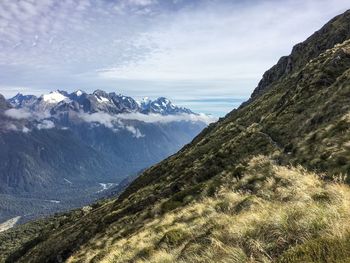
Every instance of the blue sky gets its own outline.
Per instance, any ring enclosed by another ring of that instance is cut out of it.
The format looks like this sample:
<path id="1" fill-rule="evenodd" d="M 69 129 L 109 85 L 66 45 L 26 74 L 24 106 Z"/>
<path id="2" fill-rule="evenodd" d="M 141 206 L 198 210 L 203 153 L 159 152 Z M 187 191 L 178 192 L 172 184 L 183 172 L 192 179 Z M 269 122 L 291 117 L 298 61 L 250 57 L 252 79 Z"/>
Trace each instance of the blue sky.
<path id="1" fill-rule="evenodd" d="M 277 1 L 239 0 L 114 0 L 0 0 L 0 92 L 8 97 L 20 92 L 27 94 L 41 94 L 57 89 L 72 91 L 80 89 L 90 92 L 96 89 L 113 91 L 138 98 L 146 96 L 153 97 L 166 96 L 177 104 L 188 107 L 196 111 L 222 116 L 248 97 L 265 71 L 275 63 L 280 56 L 289 54 L 293 45 L 303 40 L 333 17 L 345 11 L 350 5 L 348 0 L 289 0 Z"/>

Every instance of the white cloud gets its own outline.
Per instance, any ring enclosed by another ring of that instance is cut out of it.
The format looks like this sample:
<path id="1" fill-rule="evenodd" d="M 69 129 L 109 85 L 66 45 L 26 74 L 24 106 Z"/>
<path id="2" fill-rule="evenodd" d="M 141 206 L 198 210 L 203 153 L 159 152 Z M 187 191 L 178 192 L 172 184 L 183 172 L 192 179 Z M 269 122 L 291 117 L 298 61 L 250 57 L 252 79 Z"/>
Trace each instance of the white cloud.
<path id="1" fill-rule="evenodd" d="M 68 0 L 42 0 L 38 1 L 24 0 L 17 1 L 3 0 L 0 4 L 0 44 L 1 48 L 0 55 L 0 64 L 11 65 L 18 67 L 27 66 L 34 68 L 40 68 L 53 69 L 61 71 L 70 67 L 68 71 L 76 70 L 76 64 L 92 66 L 92 62 L 96 64 L 106 63 L 107 56 L 111 62 L 124 55 L 130 57 L 130 47 L 136 39 L 139 31 L 138 26 L 144 26 L 134 18 L 128 18 L 127 12 L 122 18 L 116 14 L 111 6 L 122 4 L 128 11 L 131 7 L 139 9 L 144 9 L 156 1 L 144 0 L 133 0 L 113 2 L 103 1 L 78 0 L 74 1 Z M 130 20 L 133 20 L 132 27 L 119 26 Z"/>
<path id="2" fill-rule="evenodd" d="M 17 132 L 19 131 L 25 133 L 31 132 L 30 131 L 30 129 L 23 125 L 23 126 L 20 124 L 15 125 L 14 123 L 9 122 L 5 124 L 5 130 L 9 131 L 13 131 Z"/>
<path id="3" fill-rule="evenodd" d="M 155 0 L 125 0 L 121 2 L 126 2 L 127 4 L 139 6 L 146 6 L 151 5 L 157 3 L 157 1 Z"/>
<path id="4" fill-rule="evenodd" d="M 109 128 L 112 128 L 117 125 L 122 125 L 121 120 L 130 120 L 141 121 L 147 123 L 166 123 L 182 121 L 198 122 L 202 122 L 206 124 L 209 124 L 213 122 L 217 121 L 217 118 L 209 115 L 201 114 L 196 115 L 194 114 L 169 115 L 152 114 L 132 113 L 125 113 L 114 115 L 109 114 L 104 112 L 98 112 L 94 113 L 79 113 L 77 116 L 86 122 L 95 122 L 103 125 Z"/>
<path id="5" fill-rule="evenodd" d="M 348 8 L 348 2 L 343 0 L 329 1 L 294 1 L 258 1 L 251 5 L 241 6 L 230 4 L 214 5 L 197 10 L 189 10 L 166 18 L 167 22 L 161 21 L 149 35 L 158 48 L 152 55 L 143 60 L 115 67 L 107 68 L 97 72 L 100 77 L 110 79 L 120 79 L 133 80 L 137 79 L 158 81 L 165 80 L 173 81 L 186 80 L 205 80 L 209 81 L 218 80 L 231 80 L 232 89 L 248 88 L 251 90 L 255 87 L 235 87 L 234 82 L 243 79 L 253 79 L 257 82 L 265 70 L 277 62 L 278 58 L 289 53 L 293 45 L 303 40 L 324 24 L 329 19 Z"/>
<path id="6" fill-rule="evenodd" d="M 7 123 L 6 125 L 6 129 L 12 131 L 18 131 L 18 130 L 17 126 L 12 123 Z"/>
<path id="7" fill-rule="evenodd" d="M 139 15 L 148 15 L 152 13 L 152 8 L 151 10 L 150 6 L 155 5 L 159 2 L 156 0 L 120 0 L 115 4 L 113 8 L 117 13 L 117 14 L 121 14 L 121 15 L 129 13 Z"/>
<path id="8" fill-rule="evenodd" d="M 166 123 L 182 121 L 198 122 L 202 122 L 206 124 L 209 124 L 213 122 L 217 121 L 217 118 L 203 114 L 196 115 L 194 114 L 169 115 L 150 114 L 132 113 L 126 113 L 124 114 L 119 114 L 115 116 L 119 119 L 126 120 L 135 120 L 144 122 L 149 123 Z"/>
<path id="9" fill-rule="evenodd" d="M 17 109 L 11 108 L 13 109 L 9 109 L 4 112 L 5 116 L 6 116 L 14 120 L 26 120 L 33 121 L 33 123 L 36 123 L 36 128 L 40 130 L 43 129 L 50 129 L 55 128 L 55 125 L 53 121 L 46 119 L 47 118 L 51 117 L 51 115 L 47 112 L 32 112 L 25 109 Z M 17 122 L 13 123 L 9 121 L 6 125 L 6 129 L 10 131 L 22 131 L 23 133 L 27 133 L 31 131 L 28 127 L 24 126 L 23 123 Z"/>
<path id="10" fill-rule="evenodd" d="M 132 126 L 128 125 L 127 126 L 126 124 L 125 129 L 132 133 L 135 138 L 141 138 L 145 136 L 145 135 L 142 134 L 139 129 L 136 128 Z"/>
<path id="11" fill-rule="evenodd" d="M 50 117 L 51 116 L 49 112 L 47 111 L 39 112 L 41 111 L 35 111 L 35 112 L 24 109 L 23 108 L 19 109 L 12 108 L 5 111 L 4 114 L 8 117 L 12 118 L 13 119 L 22 119 L 35 120 L 39 121 Z"/>
<path id="12" fill-rule="evenodd" d="M 217 121 L 217 118 L 215 117 L 203 114 L 197 114 L 199 115 L 191 114 L 169 115 L 152 114 L 132 113 L 125 113 L 114 115 L 109 114 L 104 112 L 97 112 L 92 114 L 86 113 L 79 113 L 78 117 L 87 122 L 95 122 L 103 125 L 109 128 L 113 127 L 121 124 L 121 120 L 132 120 L 141 121 L 147 123 L 166 123 L 182 121 L 198 122 L 202 122 L 206 124 L 209 124 L 213 122 Z"/>
<path id="13" fill-rule="evenodd" d="M 53 122 L 49 120 L 43 120 L 41 123 L 37 124 L 37 127 L 39 130 L 44 129 L 50 129 L 55 128 L 55 126 L 54 122 Z"/>
<path id="14" fill-rule="evenodd" d="M 4 114 L 8 117 L 12 118 L 13 119 L 27 119 L 31 117 L 32 117 L 32 113 L 24 109 L 8 109 L 10 110 L 6 110 Z"/>
<path id="15" fill-rule="evenodd" d="M 85 122 L 98 123 L 105 126 L 106 127 L 110 128 L 114 128 L 115 126 L 119 125 L 119 121 L 116 117 L 111 115 L 107 113 L 101 112 L 97 112 L 95 113 L 90 114 L 88 113 L 79 113 L 78 116 L 80 118 Z"/>
<path id="16" fill-rule="evenodd" d="M 140 138 L 145 137 L 140 130 L 129 124 L 123 123 L 126 121 L 138 121 L 148 123 L 167 123 L 183 121 L 196 122 L 201 122 L 207 124 L 217 121 L 217 118 L 210 116 L 202 114 L 198 115 L 191 114 L 175 115 L 167 115 L 165 116 L 157 114 L 152 114 L 130 113 L 121 114 L 113 115 L 103 112 L 97 112 L 92 114 L 86 113 L 78 113 L 77 116 L 79 118 L 83 121 L 90 123 L 96 123 L 102 125 L 115 131 L 116 132 L 123 128 L 128 131 L 136 138 Z"/>

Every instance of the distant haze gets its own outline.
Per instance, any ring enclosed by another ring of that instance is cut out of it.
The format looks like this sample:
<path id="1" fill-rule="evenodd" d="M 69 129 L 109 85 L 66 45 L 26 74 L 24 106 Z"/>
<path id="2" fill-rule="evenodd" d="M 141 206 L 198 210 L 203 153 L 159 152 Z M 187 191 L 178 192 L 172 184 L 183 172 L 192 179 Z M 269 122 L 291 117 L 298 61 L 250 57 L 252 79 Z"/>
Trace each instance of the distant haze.
<path id="1" fill-rule="evenodd" d="M 79 89 L 89 92 L 98 89 L 117 92 L 137 98 L 166 96 L 178 105 L 185 106 L 195 111 L 221 116 L 247 99 L 264 72 L 275 63 L 283 55 L 288 55 L 293 45 L 303 40 L 336 15 L 345 11 L 349 6 L 349 0 L 289 0 L 283 1 L 233 0 L 122 0 L 116 1 L 72 0 L 1 0 L 0 5 L 0 92 L 7 97 L 13 96 L 18 92 L 37 95 L 57 89 L 72 91 Z"/>

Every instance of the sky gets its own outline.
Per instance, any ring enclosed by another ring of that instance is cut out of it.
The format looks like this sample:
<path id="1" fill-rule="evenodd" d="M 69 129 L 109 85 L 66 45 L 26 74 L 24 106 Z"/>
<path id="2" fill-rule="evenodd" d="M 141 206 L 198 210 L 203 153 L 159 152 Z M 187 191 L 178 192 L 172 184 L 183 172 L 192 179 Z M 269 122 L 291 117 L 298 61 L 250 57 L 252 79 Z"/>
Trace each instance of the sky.
<path id="1" fill-rule="evenodd" d="M 350 5 L 349 0 L 175 0 L 0 0 L 0 93 L 8 98 L 18 93 L 39 95 L 57 89 L 71 91 L 79 89 L 89 92 L 99 89 L 123 94 L 139 99 L 146 96 L 153 98 L 163 96 L 168 98 L 178 105 L 187 107 L 195 111 L 220 116 L 224 115 L 249 97 L 264 72 L 276 63 L 281 56 L 288 55 L 295 44 L 304 40 L 333 17 L 345 11 Z"/>

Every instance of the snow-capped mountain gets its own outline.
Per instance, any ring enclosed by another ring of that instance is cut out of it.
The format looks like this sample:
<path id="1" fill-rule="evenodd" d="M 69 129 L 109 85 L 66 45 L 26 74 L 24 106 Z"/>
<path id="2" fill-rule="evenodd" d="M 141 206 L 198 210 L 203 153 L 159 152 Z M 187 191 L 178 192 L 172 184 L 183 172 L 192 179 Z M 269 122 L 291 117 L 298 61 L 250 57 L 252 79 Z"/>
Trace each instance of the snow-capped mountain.
<path id="1" fill-rule="evenodd" d="M 32 95 L 24 95 L 20 93 L 18 93 L 18 94 L 8 100 L 8 101 L 13 107 L 18 108 L 29 107 L 36 102 L 38 98 L 36 96 Z"/>
<path id="2" fill-rule="evenodd" d="M 87 113 L 104 112 L 113 114 L 126 113 L 158 114 L 163 115 L 196 114 L 188 109 L 174 105 L 171 101 L 166 98 L 162 97 L 152 100 L 145 98 L 140 103 L 131 97 L 126 96 L 112 92 L 108 93 L 102 90 L 96 90 L 91 95 L 81 90 L 70 93 L 61 90 L 57 90 L 47 94 L 42 95 L 38 98 L 33 95 L 25 95 L 19 94 L 8 100 L 13 107 L 18 108 L 25 108 L 34 111 L 49 111 L 54 114 L 70 111 L 74 111 L 78 112 L 82 111 Z"/>
<path id="3" fill-rule="evenodd" d="M 67 92 L 58 90 L 51 92 L 48 94 L 44 94 L 39 97 L 37 97 L 33 95 L 24 95 L 20 93 L 19 93 L 15 96 L 9 99 L 8 102 L 15 108 L 25 108 L 34 111 L 49 111 L 59 103 L 63 101 L 70 101 L 69 96 L 70 96 Z"/>
<path id="4" fill-rule="evenodd" d="M 153 101 L 147 98 L 143 99 L 141 103 L 140 104 L 141 112 L 145 114 L 153 113 L 157 114 L 166 115 L 187 114 L 194 114 L 192 111 L 186 108 L 175 106 L 171 101 L 164 97 L 160 97 Z"/>
<path id="5" fill-rule="evenodd" d="M 139 138 L 144 135 L 134 126 L 130 122 L 140 121 L 148 123 L 183 121 L 203 123 L 206 125 L 210 119 L 208 116 L 197 114 L 186 108 L 175 106 L 169 99 L 162 97 L 152 100 L 145 98 L 140 102 L 130 97 L 112 92 L 108 93 L 102 90 L 97 90 L 90 94 L 80 90 L 70 93 L 60 90 L 56 90 L 38 97 L 31 95 L 26 95 L 18 94 L 14 97 L 9 99 L 8 102 L 14 109 L 6 114 L 19 119 L 26 119 L 15 125 L 17 130 L 27 130 L 49 128 L 55 127 L 60 128 L 72 128 L 83 123 L 93 126 L 104 126 L 115 131 L 122 130 L 126 130 L 134 136 Z M 11 125 L 13 131 L 15 129 L 12 123 Z"/>
<path id="6" fill-rule="evenodd" d="M 53 105 L 58 103 L 62 101 L 69 100 L 69 96 L 67 92 L 57 90 L 57 91 L 50 92 L 52 93 L 42 95 L 40 98 L 43 103 L 49 104 L 53 104 Z"/>

